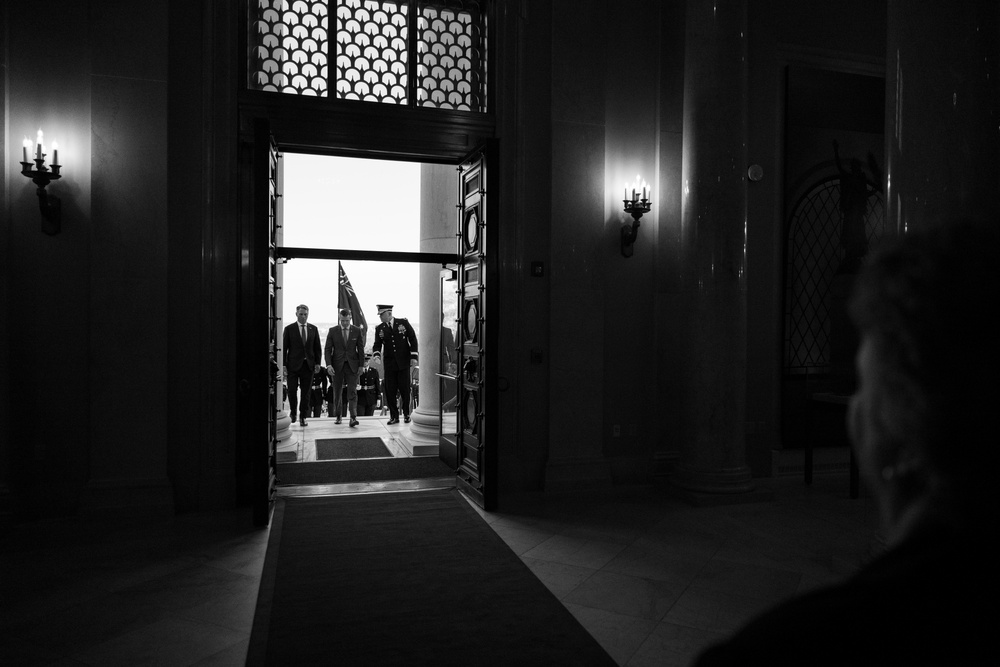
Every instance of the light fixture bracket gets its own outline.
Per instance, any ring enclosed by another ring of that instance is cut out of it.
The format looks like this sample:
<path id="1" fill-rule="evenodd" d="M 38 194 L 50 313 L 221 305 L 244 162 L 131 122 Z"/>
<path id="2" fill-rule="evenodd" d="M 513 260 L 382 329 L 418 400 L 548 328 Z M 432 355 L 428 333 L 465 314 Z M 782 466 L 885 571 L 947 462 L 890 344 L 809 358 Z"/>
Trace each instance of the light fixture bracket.
<path id="1" fill-rule="evenodd" d="M 58 234 L 61 230 L 61 202 L 59 198 L 47 192 L 46 188 L 51 181 L 61 178 L 60 170 L 62 165 L 55 164 L 45 167 L 44 153 L 42 157 L 34 159 L 34 165 L 30 162 L 21 162 L 22 169 L 21 174 L 31 179 L 37 187 L 37 193 L 42 219 L 41 230 L 48 235 Z"/>
<path id="2" fill-rule="evenodd" d="M 633 248 L 638 232 L 640 225 L 640 220 L 643 214 L 650 211 L 651 203 L 649 199 L 643 198 L 635 200 L 629 199 L 623 200 L 624 206 L 624 211 L 632 216 L 633 220 L 632 224 L 623 224 L 621 230 L 621 252 L 623 257 L 627 258 L 633 256 Z"/>

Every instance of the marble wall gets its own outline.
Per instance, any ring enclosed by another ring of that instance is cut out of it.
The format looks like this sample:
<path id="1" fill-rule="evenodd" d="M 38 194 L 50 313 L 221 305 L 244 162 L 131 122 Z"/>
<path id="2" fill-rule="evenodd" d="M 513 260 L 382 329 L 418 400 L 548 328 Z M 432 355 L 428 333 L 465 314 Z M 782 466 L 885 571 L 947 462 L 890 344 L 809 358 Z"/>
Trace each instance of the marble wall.
<path id="1" fill-rule="evenodd" d="M 128 2 L 83 3 L 56 1 L 41 9 L 30 3 L 13 3 L 7 7 L 7 142 L 43 129 L 47 142 L 58 139 L 63 178 L 48 187 L 62 202 L 62 231 L 54 237 L 43 234 L 34 186 L 15 172 L 5 171 L 10 197 L 5 222 L 6 256 L 3 268 L 9 317 L 10 438 L 4 438 L 3 457 L 11 462 L 8 479 L 17 510 L 32 514 L 61 513 L 91 506 L 128 508 L 141 496 L 140 504 L 167 509 L 173 506 L 166 475 L 165 399 L 166 199 L 166 33 L 156 27 L 164 23 L 166 2 L 145 3 L 140 7 Z"/>

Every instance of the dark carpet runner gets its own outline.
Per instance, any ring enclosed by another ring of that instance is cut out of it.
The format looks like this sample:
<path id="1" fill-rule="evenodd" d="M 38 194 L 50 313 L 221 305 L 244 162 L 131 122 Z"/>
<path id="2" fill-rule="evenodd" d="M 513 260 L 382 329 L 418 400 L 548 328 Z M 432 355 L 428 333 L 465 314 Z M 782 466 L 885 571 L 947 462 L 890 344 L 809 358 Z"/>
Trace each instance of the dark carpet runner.
<path id="1" fill-rule="evenodd" d="M 246 665 L 615 665 L 614 661 L 457 491 L 453 489 L 421 492 L 277 499 Z"/>
<path id="2" fill-rule="evenodd" d="M 392 457 L 392 453 L 388 449 L 380 437 L 363 437 L 357 438 L 316 439 L 316 460 L 353 459 L 387 457 Z"/>

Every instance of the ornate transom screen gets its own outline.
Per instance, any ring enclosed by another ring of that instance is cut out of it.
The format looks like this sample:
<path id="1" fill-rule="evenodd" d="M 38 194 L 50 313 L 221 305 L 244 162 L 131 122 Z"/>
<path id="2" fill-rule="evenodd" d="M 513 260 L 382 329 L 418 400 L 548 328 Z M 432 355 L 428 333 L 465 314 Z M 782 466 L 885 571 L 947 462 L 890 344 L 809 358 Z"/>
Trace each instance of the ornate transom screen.
<path id="1" fill-rule="evenodd" d="M 329 98 L 332 90 L 336 99 L 365 101 L 486 113 L 487 1 L 455 0 L 385 2 L 380 0 L 254 0 L 256 10 L 249 20 L 250 67 L 249 85 L 250 89 Z"/>

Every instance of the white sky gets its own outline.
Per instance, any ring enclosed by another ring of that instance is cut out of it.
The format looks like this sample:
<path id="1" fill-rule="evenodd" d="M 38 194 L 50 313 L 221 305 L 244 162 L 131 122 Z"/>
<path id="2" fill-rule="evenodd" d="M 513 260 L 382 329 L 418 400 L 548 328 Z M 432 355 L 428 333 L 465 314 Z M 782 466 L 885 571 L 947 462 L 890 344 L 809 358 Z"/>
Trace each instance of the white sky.
<path id="1" fill-rule="evenodd" d="M 280 244 L 287 247 L 419 252 L 419 163 L 285 153 L 283 185 L 284 237 Z M 416 325 L 419 317 L 419 264 L 352 261 L 343 261 L 344 270 L 359 298 L 370 328 L 378 323 L 376 305 L 382 303 L 394 304 L 394 316 L 408 318 Z M 338 268 L 336 260 L 292 259 L 283 265 L 282 307 L 282 327 L 295 320 L 295 307 L 303 302 L 310 307 L 310 322 L 317 324 L 337 322 Z"/>

